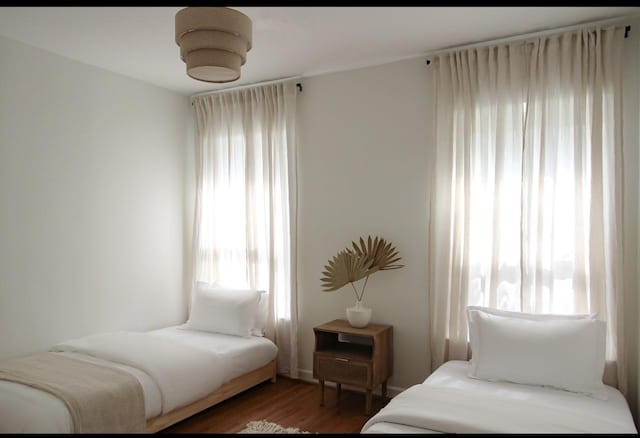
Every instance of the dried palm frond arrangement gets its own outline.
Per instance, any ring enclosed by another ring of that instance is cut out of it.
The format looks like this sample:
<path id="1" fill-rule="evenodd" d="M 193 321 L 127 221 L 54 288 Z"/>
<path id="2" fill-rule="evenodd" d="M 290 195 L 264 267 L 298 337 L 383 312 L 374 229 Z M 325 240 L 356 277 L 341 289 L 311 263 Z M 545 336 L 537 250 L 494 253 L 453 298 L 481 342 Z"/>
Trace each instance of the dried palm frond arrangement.
<path id="1" fill-rule="evenodd" d="M 398 269 L 405 265 L 396 264 L 401 258 L 393 245 L 382 238 L 369 236 L 366 241 L 361 237 L 358 244 L 352 241 L 352 248 L 346 248 L 335 255 L 324 268 L 322 281 L 322 286 L 326 292 L 338 290 L 348 283 L 352 285 L 357 301 L 361 301 L 370 275 L 379 271 Z M 354 283 L 364 278 L 365 280 L 361 291 L 359 294 Z"/>

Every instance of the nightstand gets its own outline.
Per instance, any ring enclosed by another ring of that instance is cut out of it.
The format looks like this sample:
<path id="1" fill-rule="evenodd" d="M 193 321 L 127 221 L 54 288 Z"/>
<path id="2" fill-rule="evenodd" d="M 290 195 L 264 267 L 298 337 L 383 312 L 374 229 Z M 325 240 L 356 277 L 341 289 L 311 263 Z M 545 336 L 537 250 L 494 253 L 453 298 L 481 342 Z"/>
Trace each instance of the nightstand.
<path id="1" fill-rule="evenodd" d="M 393 327 L 389 325 L 377 324 L 370 324 L 364 328 L 352 328 L 346 320 L 334 320 L 313 328 L 315 336 L 315 343 L 313 373 L 313 377 L 319 380 L 321 391 L 321 406 L 324 406 L 324 384 L 325 380 L 336 382 L 338 398 L 339 398 L 342 383 L 364 388 L 366 392 L 366 402 L 365 411 L 367 415 L 371 415 L 372 399 L 372 391 L 377 385 L 382 384 L 382 396 L 386 398 L 388 378 L 393 374 Z"/>

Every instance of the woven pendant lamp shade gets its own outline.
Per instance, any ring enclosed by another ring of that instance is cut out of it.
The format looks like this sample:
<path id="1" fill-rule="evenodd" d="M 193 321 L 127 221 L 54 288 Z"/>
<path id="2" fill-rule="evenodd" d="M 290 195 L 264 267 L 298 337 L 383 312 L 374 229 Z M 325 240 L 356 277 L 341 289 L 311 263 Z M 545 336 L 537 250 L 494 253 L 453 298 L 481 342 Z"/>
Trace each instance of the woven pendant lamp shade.
<path id="1" fill-rule="evenodd" d="M 186 64 L 187 74 L 192 78 L 206 82 L 221 83 L 234 81 L 240 78 L 241 66 L 245 64 L 247 53 L 251 48 L 252 42 L 252 24 L 249 17 L 233 9 L 222 7 L 189 7 L 178 11 L 175 17 L 175 39 L 180 49 L 180 57 Z"/>

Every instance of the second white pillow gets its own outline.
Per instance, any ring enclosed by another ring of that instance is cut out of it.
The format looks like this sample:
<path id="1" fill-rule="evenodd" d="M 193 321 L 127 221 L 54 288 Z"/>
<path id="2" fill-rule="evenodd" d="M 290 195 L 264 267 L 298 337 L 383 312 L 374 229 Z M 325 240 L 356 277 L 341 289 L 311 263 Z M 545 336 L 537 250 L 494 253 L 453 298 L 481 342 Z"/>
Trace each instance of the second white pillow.
<path id="1" fill-rule="evenodd" d="M 466 311 L 467 320 L 469 331 L 469 342 L 471 350 L 471 361 L 473 364 L 474 358 L 474 353 L 477 349 L 476 330 L 475 326 L 478 313 L 521 319 L 539 321 L 548 320 L 566 320 L 589 319 L 596 319 L 597 314 L 537 314 L 531 313 L 510 311 L 480 306 L 467 306 Z"/>
<path id="2" fill-rule="evenodd" d="M 605 351 L 606 323 L 593 319 L 551 320 L 530 320 L 477 313 L 474 326 L 477 347 L 473 352 L 474 357 L 470 377 L 493 381 L 506 381 L 515 383 L 548 386 L 589 395 L 601 399 L 607 399 L 606 391 L 602 379 L 605 363 Z"/>

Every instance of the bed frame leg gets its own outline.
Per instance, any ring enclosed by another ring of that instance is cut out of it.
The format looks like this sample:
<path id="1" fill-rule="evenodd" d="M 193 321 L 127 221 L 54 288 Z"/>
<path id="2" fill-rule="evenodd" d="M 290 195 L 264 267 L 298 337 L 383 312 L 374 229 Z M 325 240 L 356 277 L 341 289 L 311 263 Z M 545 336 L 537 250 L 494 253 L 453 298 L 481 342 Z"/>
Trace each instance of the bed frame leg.
<path id="1" fill-rule="evenodd" d="M 277 378 L 276 374 L 272 374 L 274 375 L 272 376 L 270 381 L 272 382 L 270 383 L 276 383 Z"/>

